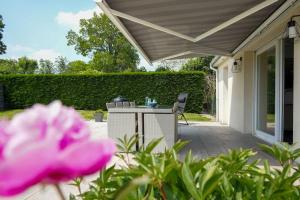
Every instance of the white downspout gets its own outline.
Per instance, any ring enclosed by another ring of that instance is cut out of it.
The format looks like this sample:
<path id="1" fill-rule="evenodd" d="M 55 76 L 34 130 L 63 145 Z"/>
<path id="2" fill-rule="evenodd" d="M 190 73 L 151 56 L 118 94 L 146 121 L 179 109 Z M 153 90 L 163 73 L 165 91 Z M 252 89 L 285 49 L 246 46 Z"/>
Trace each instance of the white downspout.
<path id="1" fill-rule="evenodd" d="M 215 67 L 214 69 L 214 65 L 216 62 L 220 57 L 221 56 L 215 56 L 211 62 L 210 65 L 210 69 L 214 71 L 215 71 L 216 75 L 216 121 L 219 121 L 219 93 L 218 78 L 218 71 Z"/>

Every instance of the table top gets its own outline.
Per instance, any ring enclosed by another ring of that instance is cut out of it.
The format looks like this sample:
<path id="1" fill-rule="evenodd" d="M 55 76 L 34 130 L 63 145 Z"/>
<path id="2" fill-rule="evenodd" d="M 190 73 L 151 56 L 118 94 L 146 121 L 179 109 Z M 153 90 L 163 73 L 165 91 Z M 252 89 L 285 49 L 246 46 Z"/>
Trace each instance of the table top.
<path id="1" fill-rule="evenodd" d="M 173 113 L 173 108 L 171 106 L 159 105 L 158 107 L 152 108 L 144 106 L 127 107 L 123 107 L 109 108 L 108 111 L 110 113 Z"/>

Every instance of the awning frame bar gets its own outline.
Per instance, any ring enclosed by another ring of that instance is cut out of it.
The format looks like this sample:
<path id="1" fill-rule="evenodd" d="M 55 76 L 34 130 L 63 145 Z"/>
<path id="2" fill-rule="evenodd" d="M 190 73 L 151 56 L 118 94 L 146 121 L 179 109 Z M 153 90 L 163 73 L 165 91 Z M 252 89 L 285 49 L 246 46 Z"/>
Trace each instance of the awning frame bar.
<path id="1" fill-rule="evenodd" d="M 171 59 L 182 56 L 188 55 L 193 53 L 193 51 L 184 51 L 186 52 L 182 52 L 177 54 L 172 55 L 162 58 L 152 61 L 154 62 L 159 62 L 165 60 Z"/>
<path id="2" fill-rule="evenodd" d="M 196 41 L 199 41 L 204 39 L 214 34 L 215 33 L 220 31 L 234 24 L 251 15 L 273 4 L 277 2 L 279 0 L 267 0 L 253 7 L 246 11 L 245 11 L 229 20 L 208 31 L 202 34 L 195 38 Z"/>
<path id="3" fill-rule="evenodd" d="M 115 16 L 128 20 L 133 22 L 150 28 L 166 33 L 177 37 L 180 38 L 187 40 L 191 42 L 195 42 L 195 38 L 180 33 L 164 27 L 157 25 L 147 21 L 141 19 L 136 17 L 134 17 L 125 13 L 117 11 L 118 10 L 110 9 L 110 12 Z"/>
<path id="4" fill-rule="evenodd" d="M 300 1 L 298 0 L 288 0 L 279 8 L 260 26 L 246 39 L 230 54 L 232 55 L 226 55 L 229 56 L 233 56 L 245 46 L 256 36 L 264 30 L 267 26 L 273 22 L 283 13 L 292 6 L 294 5 L 300 4 Z M 186 51 L 181 53 L 180 53 L 163 58 L 157 60 L 152 62 L 160 61 L 166 59 L 172 59 L 185 55 L 192 54 L 201 54 L 193 51 Z M 218 55 L 214 58 L 222 58 L 220 57 L 222 56 Z"/>

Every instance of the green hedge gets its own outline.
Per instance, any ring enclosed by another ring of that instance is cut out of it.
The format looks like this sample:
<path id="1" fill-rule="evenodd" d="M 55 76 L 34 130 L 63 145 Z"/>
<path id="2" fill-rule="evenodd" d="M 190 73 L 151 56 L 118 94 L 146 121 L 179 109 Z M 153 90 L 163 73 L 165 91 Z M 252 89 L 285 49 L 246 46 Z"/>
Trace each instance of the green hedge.
<path id="1" fill-rule="evenodd" d="M 131 101 L 135 101 L 139 104 L 144 104 L 144 99 L 146 96 L 157 99 L 158 103 L 164 105 L 173 105 L 177 97 L 180 92 L 185 92 L 189 93 L 186 111 L 191 112 L 202 112 L 203 97 L 203 87 L 205 83 L 205 74 L 201 72 L 192 73 L 184 72 L 176 73 L 165 72 L 161 73 L 120 73 L 97 75 L 10 75 L 0 76 L 0 82 L 5 86 L 5 100 L 8 109 L 26 108 L 36 103 L 40 103 L 47 104 L 52 101 L 58 99 L 62 101 L 65 105 L 73 106 L 77 109 L 105 109 L 105 103 L 112 101 L 112 99 L 119 95 L 126 97 Z"/>

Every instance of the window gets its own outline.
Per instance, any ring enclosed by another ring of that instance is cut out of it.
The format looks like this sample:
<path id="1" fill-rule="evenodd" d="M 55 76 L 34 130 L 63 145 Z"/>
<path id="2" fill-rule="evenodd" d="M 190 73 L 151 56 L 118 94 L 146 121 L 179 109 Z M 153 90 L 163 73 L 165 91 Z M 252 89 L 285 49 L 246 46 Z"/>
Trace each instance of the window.
<path id="1" fill-rule="evenodd" d="M 276 120 L 275 121 L 276 108 L 275 104 L 276 100 L 276 47 L 272 47 L 257 56 L 258 82 L 257 86 L 258 90 L 257 113 L 257 129 L 272 136 L 275 136 Z"/>

